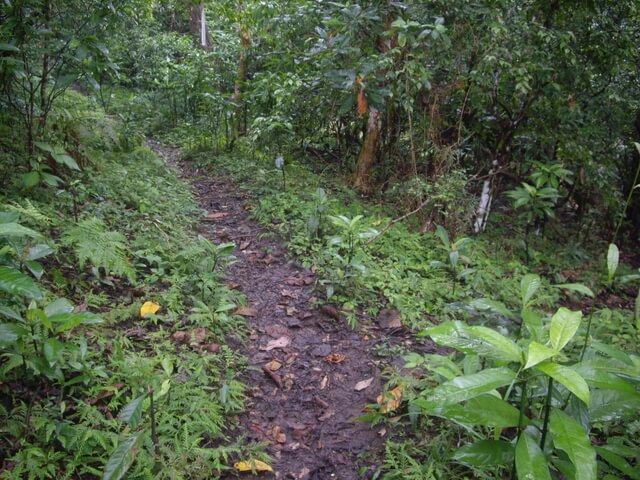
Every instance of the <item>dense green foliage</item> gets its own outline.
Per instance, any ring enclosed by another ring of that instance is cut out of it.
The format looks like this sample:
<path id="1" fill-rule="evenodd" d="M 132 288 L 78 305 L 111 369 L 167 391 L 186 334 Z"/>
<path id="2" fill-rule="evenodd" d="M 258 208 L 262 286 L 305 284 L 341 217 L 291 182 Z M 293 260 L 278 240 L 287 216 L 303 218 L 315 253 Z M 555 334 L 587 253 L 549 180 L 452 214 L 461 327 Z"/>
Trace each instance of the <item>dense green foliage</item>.
<path id="1" fill-rule="evenodd" d="M 252 192 L 252 216 L 288 243 L 290 254 L 315 271 L 319 301 L 335 304 L 350 328 L 361 328 L 383 308 L 399 311 L 403 325 L 418 336 L 404 345 L 382 340 L 377 351 L 395 408 L 380 400 L 361 418 L 389 431 L 379 478 L 638 478 L 639 454 L 640 369 L 637 242 L 640 229 L 640 121 L 640 8 L 636 1 L 368 1 L 364 2 L 123 0 L 114 1 L 16 0 L 0 5 L 0 478 L 212 478 L 230 470 L 235 459 L 261 456 L 261 448 L 232 436 L 234 417 L 244 406 L 243 359 L 226 341 L 245 332 L 243 320 L 232 312 L 244 299 L 220 280 L 226 264 L 232 261 L 233 244 L 216 245 L 193 232 L 200 214 L 188 187 L 167 164 L 143 144 L 146 135 L 180 147 L 185 157 L 206 171 L 226 174 Z M 157 313 L 140 312 L 147 300 L 160 304 Z M 405 359 L 404 369 L 392 365 L 398 355 Z M 422 354 L 425 341 L 436 353 Z"/>

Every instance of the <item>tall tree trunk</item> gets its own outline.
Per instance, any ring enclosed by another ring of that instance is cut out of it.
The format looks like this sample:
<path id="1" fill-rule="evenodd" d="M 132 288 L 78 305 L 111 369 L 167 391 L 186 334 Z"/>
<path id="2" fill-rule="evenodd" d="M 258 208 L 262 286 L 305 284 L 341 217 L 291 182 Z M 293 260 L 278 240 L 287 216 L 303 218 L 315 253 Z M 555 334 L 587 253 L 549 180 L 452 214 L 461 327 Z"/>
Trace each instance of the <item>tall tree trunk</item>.
<path id="1" fill-rule="evenodd" d="M 191 6 L 190 11 L 190 24 L 191 30 L 195 43 L 201 48 L 205 50 L 209 50 L 212 44 L 212 40 L 207 26 L 205 8 L 204 2 L 199 3 L 201 4 Z"/>
<path id="2" fill-rule="evenodd" d="M 363 143 L 358 156 L 356 170 L 353 181 L 354 187 L 364 193 L 370 193 L 371 189 L 371 169 L 377 157 L 379 150 L 380 139 L 382 128 L 382 117 L 381 112 L 374 107 L 370 107 L 369 112 L 366 130 Z"/>
<path id="3" fill-rule="evenodd" d="M 46 126 L 48 109 L 47 100 L 47 87 L 49 72 L 49 56 L 46 49 L 48 47 L 44 46 L 44 52 L 42 62 L 42 71 L 40 83 L 40 116 L 39 121 L 41 130 L 44 130 Z M 45 22 L 44 28 L 48 30 L 50 21 L 51 13 L 50 0 L 45 0 L 43 10 Z"/>
<path id="4" fill-rule="evenodd" d="M 364 193 L 370 193 L 372 189 L 371 172 L 373 166 L 376 160 L 380 155 L 381 140 L 383 125 L 381 112 L 373 106 L 369 106 L 369 112 L 366 131 L 358 157 L 353 183 L 354 187 Z M 377 49 L 383 54 L 395 46 L 397 42 L 397 35 L 389 36 L 384 35 L 378 38 L 378 45 Z M 393 19 L 390 13 L 385 16 L 385 33 L 391 31 Z M 391 7 L 392 1 L 387 0 L 387 8 Z"/>
<path id="5" fill-rule="evenodd" d="M 232 98 L 235 105 L 233 124 L 234 131 L 233 132 L 234 138 L 243 136 L 246 132 L 244 117 L 244 103 L 243 92 L 247 74 L 247 50 L 251 44 L 251 38 L 249 32 L 245 27 L 240 27 L 240 52 L 238 60 L 238 68 L 234 88 L 234 93 Z"/>

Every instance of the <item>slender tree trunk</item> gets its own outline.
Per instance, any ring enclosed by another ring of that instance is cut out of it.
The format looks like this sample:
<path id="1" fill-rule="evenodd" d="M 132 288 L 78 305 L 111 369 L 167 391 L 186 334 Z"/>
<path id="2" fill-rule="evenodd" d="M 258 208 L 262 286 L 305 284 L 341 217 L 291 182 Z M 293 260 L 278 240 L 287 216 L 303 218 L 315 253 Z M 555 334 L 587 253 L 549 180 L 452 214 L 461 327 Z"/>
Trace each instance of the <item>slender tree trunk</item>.
<path id="1" fill-rule="evenodd" d="M 364 193 L 369 193 L 371 190 L 371 168 L 375 161 L 378 154 L 380 139 L 382 128 L 382 119 L 381 112 L 374 107 L 370 107 L 366 130 L 363 143 L 357 159 L 357 165 L 353 183 L 355 188 Z"/>
<path id="2" fill-rule="evenodd" d="M 212 46 L 212 40 L 206 22 L 206 15 L 204 2 L 199 3 L 201 4 L 191 6 L 190 11 L 190 25 L 192 34 L 194 38 L 194 42 L 202 49 L 207 50 Z"/>
<path id="3" fill-rule="evenodd" d="M 235 106 L 233 125 L 234 130 L 233 132 L 234 138 L 242 136 L 246 133 L 245 122 L 243 117 L 244 111 L 244 105 L 243 92 L 247 74 L 247 50 L 251 44 L 251 38 L 247 29 L 243 27 L 240 30 L 240 44 L 241 48 L 238 60 L 238 68 L 235 81 L 233 99 Z"/>
<path id="4" fill-rule="evenodd" d="M 46 46 L 44 46 L 46 52 L 43 54 L 42 67 L 42 71 L 40 83 L 40 116 L 39 121 L 41 130 L 44 130 L 46 126 L 48 109 L 47 100 L 47 87 L 49 71 L 49 56 L 46 50 Z M 50 17 L 51 15 L 50 0 L 45 0 L 43 10 L 45 22 L 44 28 L 49 29 Z"/>
<path id="5" fill-rule="evenodd" d="M 490 212 L 493 199 L 493 180 L 495 176 L 495 172 L 498 167 L 498 162 L 497 159 L 492 162 L 492 167 L 487 177 L 484 182 L 480 200 L 478 207 L 474 224 L 474 229 L 475 233 L 480 233 L 485 231 Z"/>

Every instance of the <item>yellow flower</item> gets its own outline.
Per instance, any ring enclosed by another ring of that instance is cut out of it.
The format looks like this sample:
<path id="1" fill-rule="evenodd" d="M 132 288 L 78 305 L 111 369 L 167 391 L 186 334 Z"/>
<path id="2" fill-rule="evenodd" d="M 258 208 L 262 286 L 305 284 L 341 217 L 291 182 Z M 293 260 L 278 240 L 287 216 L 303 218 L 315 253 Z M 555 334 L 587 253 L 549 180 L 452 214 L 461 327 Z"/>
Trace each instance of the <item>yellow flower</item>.
<path id="1" fill-rule="evenodd" d="M 160 310 L 160 305 L 154 302 L 150 301 L 146 301 L 142 306 L 140 309 L 140 316 L 143 317 L 143 318 L 156 313 Z"/>

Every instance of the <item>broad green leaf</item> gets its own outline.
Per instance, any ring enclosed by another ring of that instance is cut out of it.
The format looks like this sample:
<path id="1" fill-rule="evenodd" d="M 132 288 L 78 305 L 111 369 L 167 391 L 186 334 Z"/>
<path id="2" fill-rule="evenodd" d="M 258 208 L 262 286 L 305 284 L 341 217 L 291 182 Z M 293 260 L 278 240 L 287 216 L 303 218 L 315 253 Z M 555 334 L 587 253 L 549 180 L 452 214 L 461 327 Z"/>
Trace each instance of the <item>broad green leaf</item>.
<path id="1" fill-rule="evenodd" d="M 537 370 L 541 371 L 563 385 L 567 389 L 587 405 L 589 405 L 590 397 L 589 387 L 584 379 L 575 370 L 552 362 L 546 362 L 536 366 Z"/>
<path id="2" fill-rule="evenodd" d="M 18 238 L 22 237 L 41 238 L 43 236 L 37 232 L 33 230 L 23 226 L 17 223 L 0 223 L 0 237 Z"/>
<path id="3" fill-rule="evenodd" d="M 527 274 L 522 278 L 521 283 L 521 297 L 522 307 L 524 308 L 528 305 L 532 298 L 541 285 L 541 281 L 539 276 L 534 274 Z"/>
<path id="4" fill-rule="evenodd" d="M 0 50 L 3 51 L 16 53 L 20 52 L 20 49 L 14 45 L 7 43 L 2 42 L 1 44 L 0 42 Z"/>
<path id="5" fill-rule="evenodd" d="M 532 367 L 554 356 L 558 355 L 559 352 L 535 341 L 532 341 L 529 346 L 528 351 L 526 364 L 524 368 L 527 369 Z"/>
<path id="6" fill-rule="evenodd" d="M 525 326 L 529 332 L 533 341 L 542 342 L 543 334 L 543 325 L 542 316 L 538 312 L 531 310 L 525 309 L 522 313 L 522 320 Z"/>
<path id="7" fill-rule="evenodd" d="M 608 279 L 609 283 L 611 283 L 618 267 L 619 261 L 619 252 L 618 248 L 615 244 L 611 243 L 609 246 L 607 256 L 607 261 Z"/>
<path id="8" fill-rule="evenodd" d="M 562 350 L 573 337 L 579 328 L 582 317 L 582 311 L 573 311 L 561 306 L 552 318 L 550 329 L 550 337 L 552 348 L 558 351 Z"/>
<path id="9" fill-rule="evenodd" d="M 81 170 L 75 159 L 65 153 L 52 153 L 52 156 L 57 163 L 62 164 L 73 170 L 79 171 Z"/>
<path id="10" fill-rule="evenodd" d="M 38 171 L 33 171 L 22 175 L 21 178 L 21 183 L 22 187 L 26 189 L 30 189 L 34 187 L 40 183 L 41 179 L 41 175 Z"/>
<path id="11" fill-rule="evenodd" d="M 571 367 L 583 377 L 591 387 L 604 390 L 612 390 L 625 391 L 633 394 L 636 390 L 633 385 L 616 374 L 606 371 L 606 369 L 596 368 L 586 363 L 581 363 Z"/>
<path id="12" fill-rule="evenodd" d="M 616 454 L 604 448 L 600 447 L 596 447 L 597 454 L 601 457 L 608 463 L 615 468 L 621 472 L 629 478 L 633 480 L 640 480 L 640 470 L 631 466 L 623 457 Z"/>
<path id="13" fill-rule="evenodd" d="M 490 394 L 486 394 L 474 398 L 468 401 L 463 405 L 457 404 L 448 406 L 440 410 L 436 409 L 436 415 L 461 423 L 473 426 L 483 426 L 499 428 L 507 428 L 519 426 L 520 420 L 520 414 L 519 410 L 500 398 Z M 523 421 L 524 425 L 529 424 L 529 419 L 524 416 Z"/>
<path id="14" fill-rule="evenodd" d="M 504 316 L 509 318 L 513 316 L 513 313 L 509 310 L 507 308 L 504 303 L 485 298 L 480 298 L 469 302 L 469 306 L 475 309 L 480 311 L 487 310 Z"/>
<path id="15" fill-rule="evenodd" d="M 636 418 L 640 409 L 640 394 L 621 391 L 607 390 L 595 390 L 591 392 L 591 401 L 589 407 L 589 414 L 592 422 L 608 422 L 628 418 Z"/>
<path id="16" fill-rule="evenodd" d="M 448 233 L 444 227 L 440 226 L 439 225 L 436 229 L 435 233 L 444 245 L 445 245 L 448 249 L 450 245 L 450 241 Z"/>
<path id="17" fill-rule="evenodd" d="M 488 440 L 481 440 L 472 444 L 464 446 L 455 452 L 452 459 L 461 463 L 478 467 L 501 465 L 509 465 L 513 463 L 514 459 L 514 446 L 510 443 L 504 441 Z"/>
<path id="18" fill-rule="evenodd" d="M 102 480 L 121 480 L 129 469 L 133 462 L 138 449 L 137 447 L 141 437 L 144 432 L 142 431 L 137 433 L 116 447 L 116 448 L 106 463 L 103 475 Z"/>
<path id="19" fill-rule="evenodd" d="M 489 328 L 485 327 L 469 327 L 461 322 L 446 322 L 435 327 L 425 330 L 425 334 L 430 336 L 436 343 L 454 348 L 466 353 L 472 353 L 488 357 L 496 360 L 518 362 L 522 361 L 522 352 L 519 346 L 512 340 Z"/>
<path id="20" fill-rule="evenodd" d="M 133 428 L 135 428 L 139 425 L 142 418 L 144 406 L 144 401 L 147 395 L 143 394 L 133 400 L 123 408 L 118 416 L 119 418 L 128 424 Z"/>
<path id="21" fill-rule="evenodd" d="M 37 260 L 49 255 L 55 251 L 47 244 L 37 244 L 30 248 L 27 256 L 27 260 L 34 261 L 32 260 Z"/>
<path id="22" fill-rule="evenodd" d="M 555 447 L 565 452 L 575 467 L 576 474 L 575 478 L 581 480 L 595 480 L 597 476 L 596 452 L 592 446 L 590 439 L 587 433 L 578 422 L 563 412 L 557 409 L 553 409 L 551 413 L 549 426 Z"/>
<path id="23" fill-rule="evenodd" d="M 20 321 L 22 320 L 22 318 L 19 314 L 9 307 L 5 305 L 1 304 L 0 305 L 0 316 L 13 320 Z"/>
<path id="24" fill-rule="evenodd" d="M 54 301 L 48 304 L 44 309 L 45 314 L 50 317 L 67 313 L 72 313 L 74 309 L 73 305 L 66 299 L 62 298 L 59 298 Z"/>
<path id="25" fill-rule="evenodd" d="M 8 324 L 0 323 L 0 347 L 6 347 L 10 346 L 15 343 L 18 339 L 18 334 L 14 330 L 12 324 Z"/>
<path id="26" fill-rule="evenodd" d="M 95 314 L 88 312 L 82 312 L 80 313 L 65 313 L 52 316 L 48 318 L 52 323 L 56 325 L 55 329 L 56 333 L 62 333 L 66 331 L 71 330 L 82 324 L 98 324 L 103 323 L 103 320 Z"/>
<path id="27" fill-rule="evenodd" d="M 43 267 L 39 262 L 35 261 L 26 261 L 25 260 L 24 265 L 34 277 L 38 280 L 40 280 L 44 273 L 44 269 Z"/>
<path id="28" fill-rule="evenodd" d="M 522 432 L 516 446 L 515 457 L 516 469 L 519 480 L 551 480 L 548 464 L 544 454 L 537 442 L 528 432 Z"/>
<path id="29" fill-rule="evenodd" d="M 569 283 L 567 284 L 561 284 L 555 285 L 555 287 L 572 291 L 577 292 L 590 297 L 594 297 L 593 291 L 585 285 L 578 283 Z"/>
<path id="30" fill-rule="evenodd" d="M 0 289 L 10 294 L 34 299 L 38 299 L 42 298 L 42 293 L 38 287 L 30 277 L 15 269 L 4 266 L 0 266 Z"/>
<path id="31" fill-rule="evenodd" d="M 461 376 L 444 383 L 433 390 L 426 400 L 419 404 L 428 410 L 441 407 L 465 401 L 483 394 L 489 393 L 497 388 L 510 384 L 516 377 L 516 373 L 505 367 L 500 368 L 486 369 L 474 374 Z"/>

